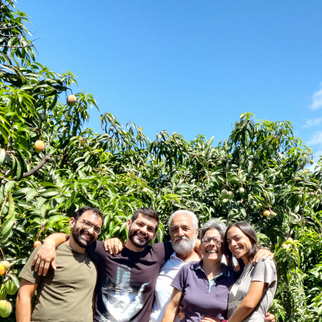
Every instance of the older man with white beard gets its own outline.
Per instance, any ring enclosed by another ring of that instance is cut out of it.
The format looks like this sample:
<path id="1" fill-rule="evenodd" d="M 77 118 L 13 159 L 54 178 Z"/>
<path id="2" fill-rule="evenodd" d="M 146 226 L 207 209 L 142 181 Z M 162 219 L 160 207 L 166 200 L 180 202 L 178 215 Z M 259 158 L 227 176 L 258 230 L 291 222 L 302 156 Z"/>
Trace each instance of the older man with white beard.
<path id="1" fill-rule="evenodd" d="M 170 301 L 173 289 L 171 285 L 174 278 L 182 266 L 192 261 L 199 261 L 200 257 L 194 250 L 196 244 L 198 232 L 198 220 L 195 214 L 192 212 L 184 210 L 178 210 L 171 215 L 168 222 L 172 246 L 175 252 L 171 256 L 169 260 L 162 266 L 157 281 L 155 291 L 155 296 L 152 313 L 150 318 L 150 322 L 158 322 L 162 320 L 166 306 Z M 176 321 L 179 321 L 177 316 Z"/>

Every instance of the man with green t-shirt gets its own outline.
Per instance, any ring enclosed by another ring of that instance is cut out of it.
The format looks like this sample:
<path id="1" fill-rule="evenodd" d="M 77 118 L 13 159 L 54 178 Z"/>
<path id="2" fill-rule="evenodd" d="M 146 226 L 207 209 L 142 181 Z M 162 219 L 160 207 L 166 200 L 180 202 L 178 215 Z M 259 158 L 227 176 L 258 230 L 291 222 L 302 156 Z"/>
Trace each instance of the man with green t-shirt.
<path id="1" fill-rule="evenodd" d="M 93 320 L 93 313 L 92 302 L 97 273 L 94 265 L 85 252 L 85 248 L 90 244 L 96 240 L 100 232 L 103 220 L 102 215 L 98 209 L 89 207 L 83 207 L 75 212 L 74 217 L 70 218 L 71 234 L 69 240 L 59 246 L 56 253 L 56 270 L 50 269 L 46 276 L 39 276 L 34 270 L 32 265 L 33 259 L 39 248 L 35 249 L 20 274 L 21 279 L 21 283 L 16 302 L 16 322 L 28 322 L 32 321 L 43 322 L 87 322 Z M 37 289 L 37 301 L 31 314 L 31 307 L 32 297 Z"/>

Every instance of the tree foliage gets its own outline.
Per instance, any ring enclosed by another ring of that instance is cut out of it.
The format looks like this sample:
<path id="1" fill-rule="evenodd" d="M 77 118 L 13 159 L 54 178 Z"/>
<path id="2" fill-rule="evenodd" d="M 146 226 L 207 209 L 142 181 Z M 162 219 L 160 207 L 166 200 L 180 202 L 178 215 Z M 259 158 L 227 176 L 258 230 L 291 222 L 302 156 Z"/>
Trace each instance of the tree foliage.
<path id="1" fill-rule="evenodd" d="M 246 220 L 256 228 L 262 244 L 271 248 L 275 253 L 279 279 L 277 294 L 271 309 L 283 321 L 321 321 L 322 311 L 322 250 L 321 159 L 313 172 L 305 167 L 312 161 L 312 152 L 293 134 L 291 122 L 255 121 L 253 114 L 247 113 L 241 115 L 229 138 L 214 146 L 212 137 L 209 141 L 201 134 L 189 143 L 178 133 L 169 134 L 165 131 L 159 132 L 154 140 L 150 140 L 145 136 L 142 128 L 130 123 L 125 127 L 121 126 L 115 117 L 108 113 L 101 115 L 102 135 L 84 126 L 84 122 L 89 118 L 88 107 L 98 108 L 94 96 L 83 91 L 76 94 L 77 102 L 73 107 L 61 102 L 60 98 L 70 92 L 70 86 L 76 83 L 75 76 L 70 72 L 62 74 L 55 73 L 35 61 L 34 48 L 24 24 L 28 18 L 24 13 L 16 10 L 11 0 L 1 2 L 0 29 L 0 106 L 0 236 L 3 255 L 12 265 L 2 278 L 3 285 L 8 279 L 18 285 L 17 275 L 31 252 L 35 240 L 41 240 L 54 231 L 69 231 L 68 221 L 76 209 L 85 205 L 98 207 L 104 214 L 102 239 L 115 236 L 127 239 L 125 223 L 134 210 L 142 206 L 152 207 L 160 213 L 162 223 L 158 233 L 158 241 L 162 241 L 167 232 L 166 223 L 170 214 L 177 209 L 193 210 L 199 218 L 201 225 L 211 217 L 220 218 L 228 224 L 235 221 Z M 44 151 L 37 153 L 33 148 L 35 141 L 40 139 L 46 143 Z M 4 292 L 4 296 L 14 304 L 14 297 Z M 14 321 L 14 313 L 7 319 Z"/>

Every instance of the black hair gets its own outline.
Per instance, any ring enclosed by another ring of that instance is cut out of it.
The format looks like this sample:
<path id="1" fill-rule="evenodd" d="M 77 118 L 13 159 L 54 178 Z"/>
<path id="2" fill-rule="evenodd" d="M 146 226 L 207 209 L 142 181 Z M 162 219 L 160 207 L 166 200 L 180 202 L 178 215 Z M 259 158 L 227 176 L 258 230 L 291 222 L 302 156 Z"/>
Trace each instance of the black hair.
<path id="1" fill-rule="evenodd" d="M 76 219 L 74 220 L 78 220 L 80 216 L 82 216 L 84 212 L 90 211 L 96 215 L 97 216 L 101 217 L 103 223 L 103 216 L 99 209 L 86 206 L 85 206 L 76 210 L 73 217 Z"/>
<path id="2" fill-rule="evenodd" d="M 133 214 L 131 218 L 131 223 L 133 223 L 137 218 L 140 213 L 143 215 L 145 215 L 155 219 L 157 221 L 157 225 L 155 229 L 155 233 L 157 231 L 159 224 L 160 221 L 158 213 L 154 210 L 150 208 L 146 207 L 142 207 L 142 208 L 137 209 Z"/>

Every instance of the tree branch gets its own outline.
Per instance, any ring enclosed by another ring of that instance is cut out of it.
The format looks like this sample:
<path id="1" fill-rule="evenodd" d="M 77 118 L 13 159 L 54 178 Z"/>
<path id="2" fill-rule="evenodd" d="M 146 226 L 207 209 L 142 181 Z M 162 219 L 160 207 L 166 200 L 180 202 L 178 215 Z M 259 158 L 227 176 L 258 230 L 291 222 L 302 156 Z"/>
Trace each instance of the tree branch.
<path id="1" fill-rule="evenodd" d="M 21 27 L 24 25 L 22 24 L 16 24 L 18 25 L 8 26 L 4 25 L 0 26 L 0 30 L 2 30 L 0 31 L 10 29 L 14 28 Z"/>
<path id="2" fill-rule="evenodd" d="M 9 180 L 1 175 L 0 174 L 0 179 L 3 181 L 8 182 Z M 2 185 L 2 181 L 1 184 L 0 185 Z"/>
<path id="3" fill-rule="evenodd" d="M 49 154 L 45 156 L 45 157 L 38 165 L 28 172 L 24 173 L 22 177 L 24 178 L 28 177 L 32 175 L 42 168 L 46 163 L 52 160 L 52 156 L 53 155 Z M 18 178 L 16 177 L 15 177 L 11 180 L 15 180 Z"/>

